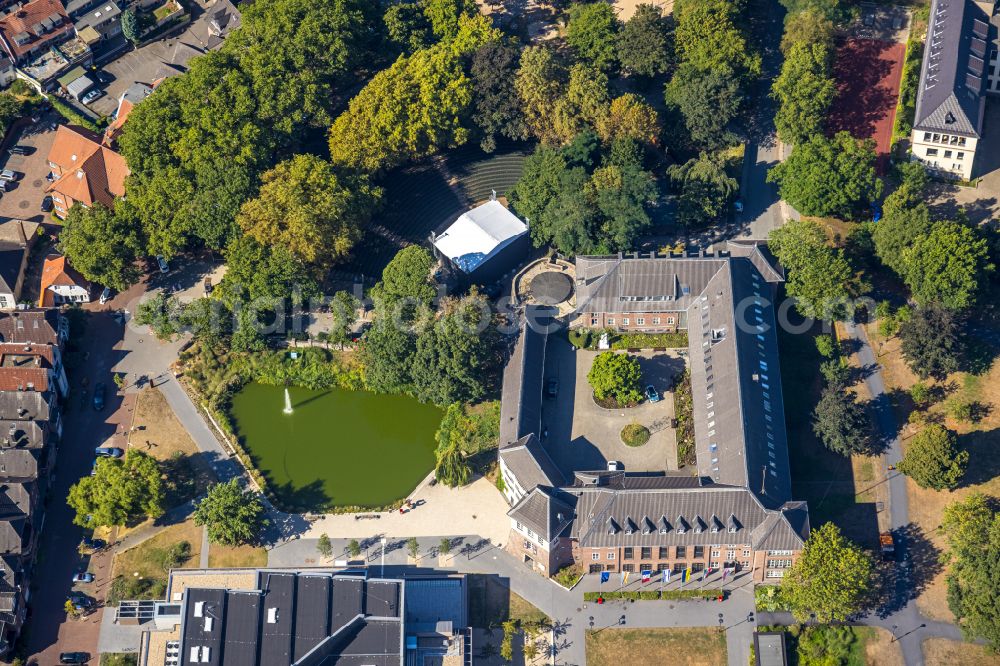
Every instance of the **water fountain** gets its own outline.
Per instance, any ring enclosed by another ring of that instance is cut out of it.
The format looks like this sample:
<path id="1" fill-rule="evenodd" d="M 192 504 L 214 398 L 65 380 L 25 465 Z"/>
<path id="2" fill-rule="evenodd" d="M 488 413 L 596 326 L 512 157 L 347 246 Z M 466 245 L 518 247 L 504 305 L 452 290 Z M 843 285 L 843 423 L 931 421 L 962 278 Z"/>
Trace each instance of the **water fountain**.
<path id="1" fill-rule="evenodd" d="M 293 413 L 293 409 L 291 403 L 289 391 L 287 387 L 285 387 L 284 392 L 284 405 L 283 414 L 289 415 Z"/>

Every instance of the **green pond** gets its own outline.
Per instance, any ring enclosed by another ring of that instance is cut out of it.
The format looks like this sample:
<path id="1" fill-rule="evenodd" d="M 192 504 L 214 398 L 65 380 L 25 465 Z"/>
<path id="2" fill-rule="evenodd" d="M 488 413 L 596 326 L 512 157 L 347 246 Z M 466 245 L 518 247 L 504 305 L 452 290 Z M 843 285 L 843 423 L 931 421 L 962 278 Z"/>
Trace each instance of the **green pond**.
<path id="1" fill-rule="evenodd" d="M 410 397 L 333 389 L 311 390 L 289 387 L 293 414 L 283 414 L 284 388 L 251 383 L 233 397 L 232 414 L 238 435 L 283 509 L 291 511 L 318 511 L 334 506 L 385 506 L 409 494 L 434 466 L 435 434 L 443 412 L 434 406 L 422 404 Z"/>

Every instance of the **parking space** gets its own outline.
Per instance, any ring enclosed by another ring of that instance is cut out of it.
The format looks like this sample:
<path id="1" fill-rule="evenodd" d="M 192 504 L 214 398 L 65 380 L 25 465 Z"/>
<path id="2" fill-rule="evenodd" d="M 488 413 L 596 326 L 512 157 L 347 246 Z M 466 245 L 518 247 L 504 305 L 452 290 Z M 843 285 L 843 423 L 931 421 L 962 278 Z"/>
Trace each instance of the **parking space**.
<path id="1" fill-rule="evenodd" d="M 28 147 L 28 155 L 11 155 L 5 151 L 0 156 L 0 163 L 3 169 L 13 170 L 21 175 L 12 188 L 0 196 L 0 221 L 11 219 L 21 219 L 38 222 L 53 221 L 50 216 L 41 212 L 41 204 L 48 182 L 46 178 L 50 171 L 46 161 L 55 136 L 56 123 L 59 118 L 54 112 L 42 116 L 40 123 L 24 126 L 8 145 L 19 145 Z"/>
<path id="2" fill-rule="evenodd" d="M 575 470 L 606 469 L 607 462 L 613 460 L 623 463 L 626 470 L 637 472 L 676 469 L 676 434 L 670 423 L 674 415 L 673 397 L 669 390 L 675 376 L 684 370 L 685 362 L 674 353 L 645 351 L 637 354 L 642 368 L 643 385 L 653 385 L 661 396 L 661 400 L 653 403 L 646 401 L 635 407 L 617 410 L 605 409 L 595 404 L 587 376 L 597 352 L 575 349 L 561 336 L 553 336 L 549 341 L 546 353 L 546 377 L 558 379 L 560 388 L 557 397 L 545 399 L 542 411 L 543 441 L 554 461 L 568 477 Z M 632 422 L 648 427 L 652 434 L 649 441 L 641 447 L 628 447 L 620 440 L 621 429 Z"/>

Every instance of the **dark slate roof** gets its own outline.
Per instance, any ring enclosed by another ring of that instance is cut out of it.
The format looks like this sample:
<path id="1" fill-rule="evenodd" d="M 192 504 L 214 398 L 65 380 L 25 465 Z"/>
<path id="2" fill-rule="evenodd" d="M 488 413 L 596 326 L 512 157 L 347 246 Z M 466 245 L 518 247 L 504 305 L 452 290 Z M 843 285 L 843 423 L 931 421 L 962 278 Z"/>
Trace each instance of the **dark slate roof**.
<path id="1" fill-rule="evenodd" d="M 39 449 L 6 449 L 0 448 L 0 481 L 29 481 L 38 479 L 39 461 Z"/>
<path id="2" fill-rule="evenodd" d="M 25 549 L 29 540 L 30 529 L 29 520 L 25 517 L 8 520 L 0 520 L 0 554 L 7 555 L 18 555 L 25 554 Z"/>
<path id="3" fill-rule="evenodd" d="M 703 486 L 702 480 L 697 477 L 681 473 L 628 473 L 620 471 L 608 471 L 600 470 L 596 471 L 575 471 L 572 486 L 577 488 L 599 486 L 615 489 L 647 490 L 660 489 L 696 488 Z"/>
<path id="4" fill-rule="evenodd" d="M 209 663 L 224 666 L 319 666 L 323 664 L 400 664 L 402 659 L 402 581 L 372 579 L 323 573 L 259 570 L 256 590 L 232 590 L 189 587 L 185 593 L 181 638 L 181 664 Z M 198 648 L 199 661 L 192 661 L 193 648 Z M 208 647 L 207 661 L 202 649 Z"/>
<path id="5" fill-rule="evenodd" d="M 60 345 L 60 330 L 64 336 L 68 333 L 68 323 L 57 309 L 36 309 L 0 313 L 0 342 L 9 343 L 23 343 Z"/>
<path id="6" fill-rule="evenodd" d="M 29 516 L 32 511 L 34 498 L 33 483 L 0 483 L 0 520 Z"/>
<path id="7" fill-rule="evenodd" d="M 516 478 L 521 487 L 526 491 L 538 485 L 554 487 L 564 484 L 565 480 L 563 476 L 536 435 L 532 433 L 500 448 L 499 455 L 504 464 Z"/>
<path id="8" fill-rule="evenodd" d="M 917 97 L 914 129 L 941 131 L 953 134 L 974 137 L 981 136 L 985 99 L 984 94 L 990 34 L 989 17 L 971 0 L 933 0 L 930 10 L 930 19 Z"/>
<path id="9" fill-rule="evenodd" d="M 558 490 L 536 486 L 508 511 L 508 516 L 529 528 L 545 540 L 550 541 L 563 533 L 574 518 L 574 496 Z"/>
<path id="10" fill-rule="evenodd" d="M 0 242 L 0 289 L 13 294 L 19 277 L 23 260 L 27 251 L 26 246 L 8 242 Z"/>
<path id="11" fill-rule="evenodd" d="M 43 393 L 35 391 L 0 391 L 0 419 L 30 421 L 49 421 L 53 415 L 54 395 L 50 393 Z"/>
<path id="12" fill-rule="evenodd" d="M 804 502 L 790 502 L 778 512 L 769 512 L 767 520 L 755 528 L 752 536 L 758 550 L 799 550 L 808 536 L 809 530 L 808 508 Z"/>
<path id="13" fill-rule="evenodd" d="M 501 408 L 500 441 L 501 446 L 514 442 L 529 434 L 539 432 L 541 423 L 541 409 L 547 333 L 536 331 L 525 319 L 504 371 Z"/>
<path id="14" fill-rule="evenodd" d="M 656 257 L 632 255 L 612 256 L 577 256 L 576 268 L 577 311 L 614 313 L 684 311 L 703 290 L 711 278 L 725 265 L 726 261 L 717 257 Z"/>
<path id="15" fill-rule="evenodd" d="M 29 448 L 34 449 L 43 448 L 46 442 L 47 429 L 46 422 L 15 420 L 0 418 L 0 450 L 8 448 Z"/>

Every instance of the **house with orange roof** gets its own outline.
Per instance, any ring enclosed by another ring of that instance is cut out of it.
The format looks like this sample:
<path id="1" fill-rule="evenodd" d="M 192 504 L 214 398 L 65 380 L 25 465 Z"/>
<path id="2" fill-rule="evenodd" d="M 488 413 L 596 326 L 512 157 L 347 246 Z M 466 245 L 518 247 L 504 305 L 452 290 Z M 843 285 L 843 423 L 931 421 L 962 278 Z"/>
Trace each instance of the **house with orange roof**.
<path id="1" fill-rule="evenodd" d="M 63 219 L 74 204 L 90 207 L 97 203 L 111 207 L 115 199 L 125 195 L 125 180 L 129 173 L 125 160 L 121 155 L 102 143 L 101 137 L 81 127 L 59 125 L 48 158 L 48 164 L 56 179 L 45 190 L 52 195 L 55 215 Z"/>
<path id="2" fill-rule="evenodd" d="M 123 130 L 125 123 L 134 107 L 151 94 L 155 88 L 157 81 L 152 86 L 141 82 L 135 82 L 122 93 L 114 118 L 105 131 L 103 142 L 106 146 L 113 147 Z"/>
<path id="3" fill-rule="evenodd" d="M 53 253 L 47 256 L 44 261 L 39 294 L 39 307 L 57 307 L 64 304 L 90 302 L 90 285 L 86 280 L 70 267 L 65 256 Z"/>
<path id="4" fill-rule="evenodd" d="M 62 42 L 74 36 L 74 27 L 60 0 L 35 0 L 17 8 L 0 19 L 0 38 L 3 48 L 10 58 L 17 64 L 28 62 Z"/>

